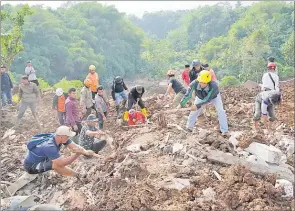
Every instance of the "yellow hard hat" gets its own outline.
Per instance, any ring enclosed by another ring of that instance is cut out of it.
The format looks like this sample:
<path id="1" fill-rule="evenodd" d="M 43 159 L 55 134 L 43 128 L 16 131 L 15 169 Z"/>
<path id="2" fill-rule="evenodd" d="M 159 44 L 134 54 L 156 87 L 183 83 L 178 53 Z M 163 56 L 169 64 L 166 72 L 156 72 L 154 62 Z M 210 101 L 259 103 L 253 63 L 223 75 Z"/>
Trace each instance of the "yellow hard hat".
<path id="1" fill-rule="evenodd" d="M 172 70 L 168 70 L 167 75 L 175 75 L 174 71 Z"/>
<path id="2" fill-rule="evenodd" d="M 86 78 L 84 81 L 84 85 L 88 87 L 91 86 L 92 82 L 89 78 Z"/>
<path id="3" fill-rule="evenodd" d="M 89 70 L 96 70 L 96 67 L 94 65 L 90 65 L 89 68 Z"/>
<path id="4" fill-rule="evenodd" d="M 197 78 L 197 81 L 201 83 L 209 83 L 211 81 L 212 77 L 210 71 L 206 70 L 202 70 L 199 74 Z"/>

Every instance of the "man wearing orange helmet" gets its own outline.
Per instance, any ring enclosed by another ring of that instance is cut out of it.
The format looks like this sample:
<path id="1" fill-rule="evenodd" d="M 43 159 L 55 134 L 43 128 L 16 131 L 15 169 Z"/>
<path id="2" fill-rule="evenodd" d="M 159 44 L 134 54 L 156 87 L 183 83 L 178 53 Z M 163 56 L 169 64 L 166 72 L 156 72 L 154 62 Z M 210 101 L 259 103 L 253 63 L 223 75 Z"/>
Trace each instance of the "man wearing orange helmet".
<path id="1" fill-rule="evenodd" d="M 191 83 L 186 93 L 184 98 L 180 102 L 181 107 L 183 107 L 189 99 L 193 91 L 195 91 L 196 98 L 194 103 L 192 106 L 191 111 L 189 115 L 186 127 L 189 132 L 193 132 L 192 131 L 197 119 L 201 112 L 202 106 L 206 104 L 211 102 L 214 106 L 217 111 L 220 127 L 220 131 L 222 135 L 226 135 L 228 131 L 228 127 L 227 118 L 223 105 L 218 86 L 216 82 L 211 80 L 212 75 L 209 70 L 204 70 L 199 73 L 198 78 Z"/>
<path id="2" fill-rule="evenodd" d="M 81 91 L 80 101 L 80 105 L 83 117 L 82 120 L 85 120 L 91 113 L 91 112 L 93 108 L 96 112 L 96 108 L 94 106 L 94 102 L 93 102 L 91 89 L 92 81 L 88 78 L 87 77 L 84 81 L 84 86 Z"/>
<path id="3" fill-rule="evenodd" d="M 97 89 L 99 85 L 99 77 L 97 73 L 95 72 L 96 68 L 94 65 L 90 65 L 89 68 L 89 75 L 88 73 L 87 77 L 91 82 L 90 89 L 92 93 L 92 99 L 95 99 L 95 95 L 97 94 Z"/>
<path id="4" fill-rule="evenodd" d="M 167 96 L 170 92 L 172 89 L 176 94 L 173 100 L 173 103 L 177 105 L 181 100 L 184 96 L 186 92 L 186 90 L 180 82 L 174 77 L 175 75 L 174 71 L 172 70 L 168 70 L 167 75 L 169 78 L 168 87 L 166 92 L 164 96 Z"/>
<path id="5" fill-rule="evenodd" d="M 277 64 L 273 62 L 271 62 L 267 64 L 268 72 L 264 73 L 263 77 L 262 78 L 262 90 L 265 91 L 275 90 L 279 91 L 279 76 L 275 73 Z"/>

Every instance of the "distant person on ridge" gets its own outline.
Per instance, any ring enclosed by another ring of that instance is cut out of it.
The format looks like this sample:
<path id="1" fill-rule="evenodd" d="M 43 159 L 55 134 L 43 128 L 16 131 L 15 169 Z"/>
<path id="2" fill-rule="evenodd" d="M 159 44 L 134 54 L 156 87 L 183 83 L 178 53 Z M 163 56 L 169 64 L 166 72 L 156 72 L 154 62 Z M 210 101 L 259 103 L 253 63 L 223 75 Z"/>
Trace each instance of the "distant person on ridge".
<path id="1" fill-rule="evenodd" d="M 1 91 L 2 105 L 5 106 L 7 105 L 5 104 L 12 105 L 12 93 L 13 85 L 10 77 L 8 73 L 7 72 L 7 68 L 3 65 L 1 65 Z"/>
<path id="2" fill-rule="evenodd" d="M 31 61 L 29 61 L 28 60 L 27 65 L 25 69 L 25 73 L 28 77 L 28 79 L 29 81 L 35 83 L 38 87 L 39 85 L 39 83 L 37 79 L 36 72 L 36 71 L 32 65 Z"/>
<path id="3" fill-rule="evenodd" d="M 182 79 L 185 84 L 188 85 L 190 84 L 190 79 L 189 74 L 190 68 L 189 70 L 190 66 L 191 65 L 186 64 L 188 65 L 185 65 L 185 68 L 183 72 L 182 73 Z"/>
<path id="4" fill-rule="evenodd" d="M 87 77 L 91 82 L 90 91 L 91 89 L 92 95 L 92 99 L 94 99 L 97 92 L 97 89 L 99 85 L 99 77 L 97 73 L 95 72 L 96 68 L 94 65 L 90 65 L 89 68 L 89 75 L 88 73 Z"/>
<path id="5" fill-rule="evenodd" d="M 65 102 L 68 96 L 68 94 L 64 92 L 62 88 L 57 88 L 56 91 L 56 93 L 53 99 L 53 102 L 52 109 L 56 111 L 57 113 L 58 118 L 60 125 L 64 125 L 65 121 Z"/>

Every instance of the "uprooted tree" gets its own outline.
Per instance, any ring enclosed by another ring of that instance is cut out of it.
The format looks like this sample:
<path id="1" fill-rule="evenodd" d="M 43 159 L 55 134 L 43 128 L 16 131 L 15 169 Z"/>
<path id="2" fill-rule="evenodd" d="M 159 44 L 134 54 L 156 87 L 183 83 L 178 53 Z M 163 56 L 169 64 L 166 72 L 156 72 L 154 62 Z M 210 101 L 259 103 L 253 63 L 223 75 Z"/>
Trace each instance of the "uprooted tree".
<path id="1" fill-rule="evenodd" d="M 1 11 L 1 22 L 9 22 L 11 26 L 11 28 L 5 30 L 1 29 L 2 33 L 1 34 L 1 63 L 7 67 L 9 69 L 10 66 L 13 60 L 24 48 L 22 44 L 22 27 L 24 24 L 26 15 L 27 16 L 33 14 L 33 13 L 32 9 L 27 5 L 25 5 L 21 7 L 21 9 L 14 15 L 10 14 L 4 11 Z"/>

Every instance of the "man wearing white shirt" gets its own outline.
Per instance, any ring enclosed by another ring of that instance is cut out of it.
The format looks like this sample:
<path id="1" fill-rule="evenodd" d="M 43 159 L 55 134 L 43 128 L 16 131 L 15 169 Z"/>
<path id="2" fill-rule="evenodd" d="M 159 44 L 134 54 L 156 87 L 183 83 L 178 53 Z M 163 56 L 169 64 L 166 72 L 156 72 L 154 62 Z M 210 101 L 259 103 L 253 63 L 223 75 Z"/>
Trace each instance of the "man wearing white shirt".
<path id="1" fill-rule="evenodd" d="M 25 69 L 25 73 L 28 77 L 28 79 L 29 81 L 35 83 L 38 87 L 39 85 L 39 83 L 36 76 L 36 72 L 34 68 L 31 63 L 31 61 L 29 61 L 28 60 L 27 65 Z"/>
<path id="2" fill-rule="evenodd" d="M 277 74 L 275 73 L 277 64 L 272 62 L 270 63 L 268 63 L 267 68 L 268 68 L 268 72 L 263 74 L 262 81 L 262 90 L 264 91 L 275 90 L 279 91 L 279 78 Z"/>

